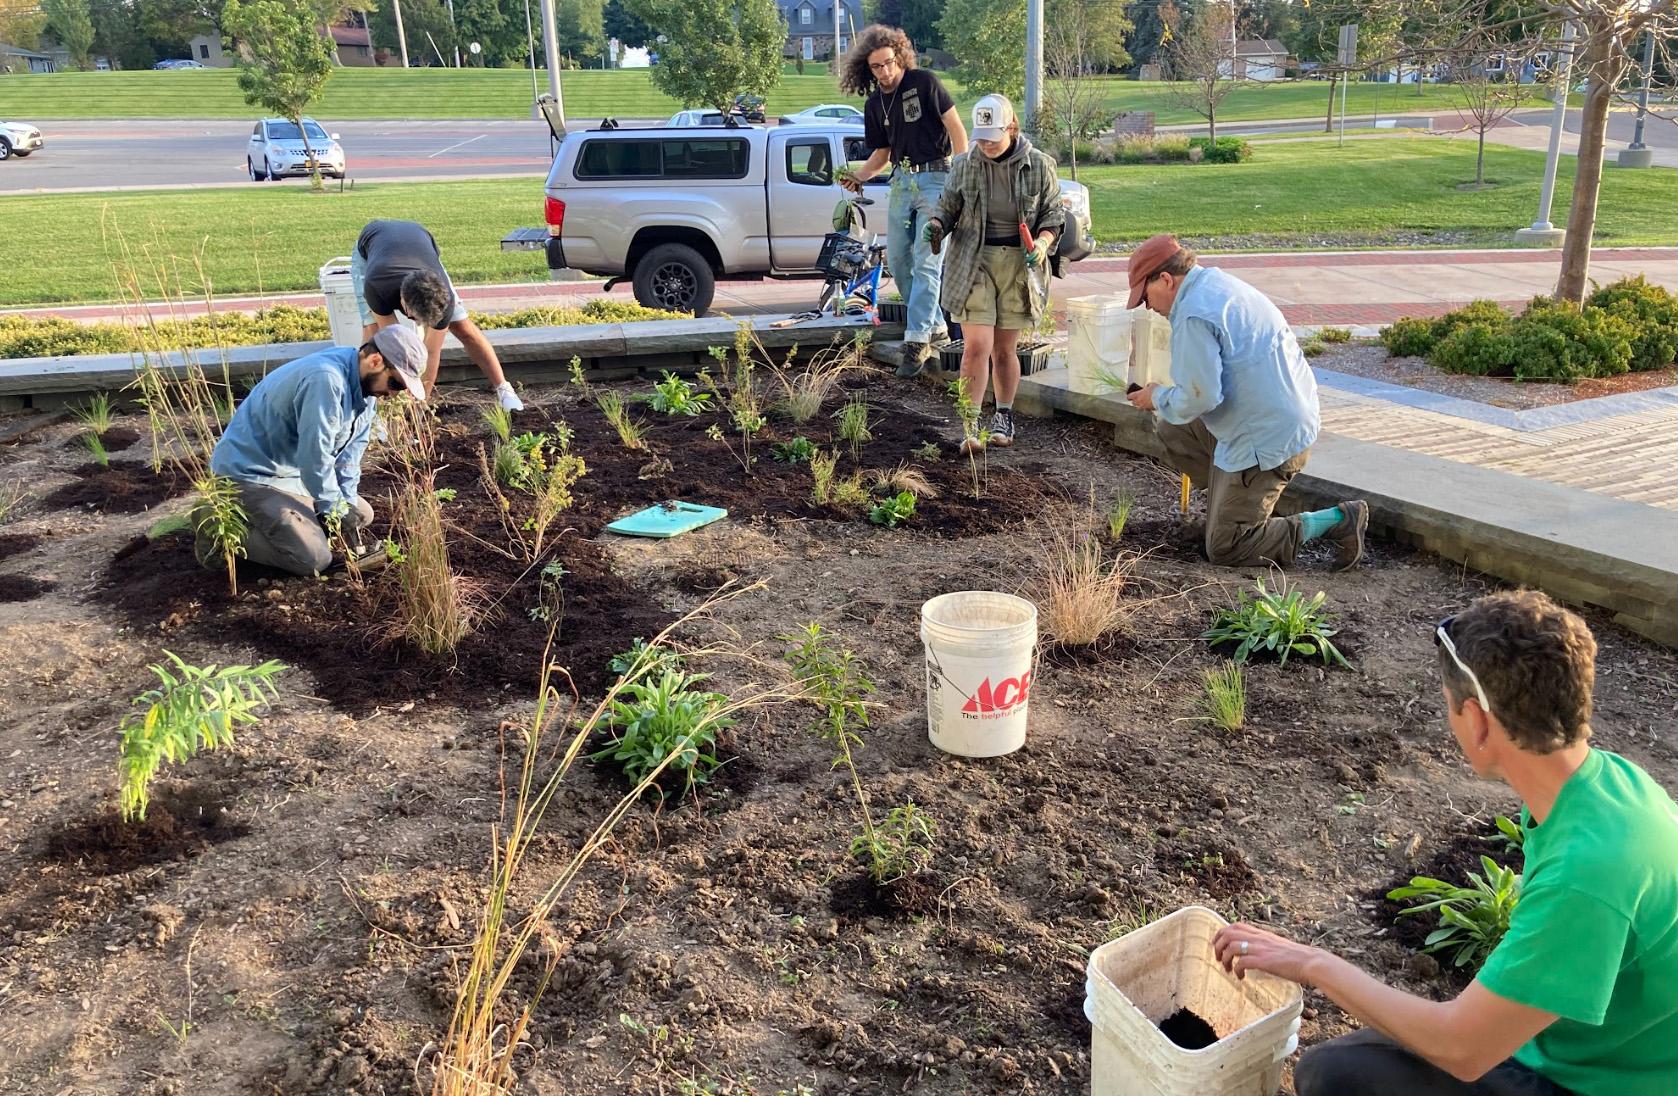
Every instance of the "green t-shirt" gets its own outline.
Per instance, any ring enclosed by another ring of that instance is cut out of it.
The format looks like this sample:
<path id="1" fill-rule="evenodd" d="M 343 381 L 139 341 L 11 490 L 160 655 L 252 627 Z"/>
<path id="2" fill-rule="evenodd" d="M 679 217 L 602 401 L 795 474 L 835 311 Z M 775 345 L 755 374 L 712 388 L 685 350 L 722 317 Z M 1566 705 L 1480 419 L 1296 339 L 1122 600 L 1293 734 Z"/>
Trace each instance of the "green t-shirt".
<path id="1" fill-rule="evenodd" d="M 1523 811 L 1526 836 L 1522 895 L 1506 935 L 1480 972 L 1478 981 L 1499 996 L 1561 1017 L 1517 1052 L 1515 1059 L 1581 1096 L 1671 1096 L 1678 1091 L 1678 806 L 1644 770 L 1614 754 L 1594 749 L 1562 789 L 1548 818 L 1539 826 Z"/>

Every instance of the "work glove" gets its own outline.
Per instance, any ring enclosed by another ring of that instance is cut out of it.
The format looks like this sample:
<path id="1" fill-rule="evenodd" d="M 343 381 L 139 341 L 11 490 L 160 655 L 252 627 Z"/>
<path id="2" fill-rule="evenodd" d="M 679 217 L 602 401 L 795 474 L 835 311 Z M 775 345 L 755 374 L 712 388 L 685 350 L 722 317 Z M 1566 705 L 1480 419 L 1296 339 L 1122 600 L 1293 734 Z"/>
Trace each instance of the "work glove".
<path id="1" fill-rule="evenodd" d="M 318 515 L 319 520 L 330 542 L 335 535 L 340 536 L 352 553 L 359 553 L 362 539 L 362 518 L 358 507 L 351 505 L 339 515 L 324 513 Z"/>
<path id="2" fill-rule="evenodd" d="M 1047 261 L 1053 238 L 1046 234 L 1035 237 L 1031 247 L 1026 253 L 1025 262 L 1028 268 L 1036 268 Z"/>
<path id="3" fill-rule="evenodd" d="M 930 246 L 932 254 L 937 255 L 941 253 L 942 242 L 946 234 L 945 229 L 941 222 L 935 219 L 928 222 L 924 235 Z"/>

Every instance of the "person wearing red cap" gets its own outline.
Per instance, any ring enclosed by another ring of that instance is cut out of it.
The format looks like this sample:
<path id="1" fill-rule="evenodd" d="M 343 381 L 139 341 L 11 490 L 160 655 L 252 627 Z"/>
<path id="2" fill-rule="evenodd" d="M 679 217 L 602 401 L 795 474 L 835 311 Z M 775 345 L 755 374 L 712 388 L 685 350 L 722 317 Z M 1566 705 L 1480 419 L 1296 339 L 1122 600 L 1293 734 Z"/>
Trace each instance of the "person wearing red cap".
<path id="1" fill-rule="evenodd" d="M 1260 292 L 1224 271 L 1197 265 L 1195 253 L 1167 234 L 1148 239 L 1129 258 L 1130 308 L 1143 304 L 1171 320 L 1171 384 L 1151 383 L 1128 394 L 1132 406 L 1155 413 L 1155 428 L 1170 463 L 1208 493 L 1205 548 L 1209 561 L 1223 566 L 1290 565 L 1302 544 L 1324 537 L 1335 545 L 1335 570 L 1353 568 L 1363 556 L 1368 517 L 1368 504 L 1358 499 L 1324 510 L 1277 518 L 1273 510 L 1291 479 L 1304 468 L 1321 426 L 1315 380 L 1291 329 L 1277 307 Z"/>

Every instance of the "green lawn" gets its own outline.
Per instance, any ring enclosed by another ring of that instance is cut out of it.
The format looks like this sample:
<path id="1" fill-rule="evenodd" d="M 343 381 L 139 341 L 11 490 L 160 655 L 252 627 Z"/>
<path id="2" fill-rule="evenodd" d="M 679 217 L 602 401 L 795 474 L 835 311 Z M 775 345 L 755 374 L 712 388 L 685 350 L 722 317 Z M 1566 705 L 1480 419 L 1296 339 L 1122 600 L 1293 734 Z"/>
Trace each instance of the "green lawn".
<path id="1" fill-rule="evenodd" d="M 65 241 L 48 261 L 14 266 L 0 282 L 0 307 L 114 299 L 117 295 L 110 254 L 117 226 L 128 246 L 160 256 L 190 256 L 199 248 L 216 294 L 314 288 L 321 264 L 349 251 L 363 223 L 377 217 L 403 217 L 427 223 L 439 240 L 450 272 L 461 283 L 545 279 L 546 271 L 540 252 L 501 252 L 498 240 L 511 227 L 541 224 L 541 181 L 531 178 L 489 181 L 369 184 L 342 193 L 312 194 L 304 187 L 225 188 L 98 195 L 78 194 L 0 198 L 0 224 L 28 225 L 33 239 Z M 1336 144 L 1332 140 L 1261 145 L 1247 165 L 1097 166 L 1079 171 L 1093 192 L 1097 235 L 1104 241 L 1133 242 L 1167 229 L 1187 236 L 1264 235 L 1268 246 L 1304 245 L 1311 233 L 1381 234 L 1403 229 L 1464 230 L 1482 246 L 1509 246 L 1509 233 L 1534 219 L 1543 159 L 1539 153 L 1495 147 L 1487 149 L 1488 173 L 1499 185 L 1481 192 L 1457 189 L 1473 175 L 1474 147 L 1470 142 L 1418 137 Z M 1678 206 L 1678 170 L 1622 171 L 1608 167 L 1601 197 L 1597 240 L 1604 245 L 1678 244 L 1678 227 L 1648 211 Z M 1574 160 L 1564 157 L 1555 210 L 1564 217 Z"/>
<path id="2" fill-rule="evenodd" d="M 9 76 L 0 81 L 0 117 L 32 120 L 147 117 L 252 117 L 230 69 L 177 71 L 73 72 Z M 346 68 L 335 71 L 312 115 L 329 121 L 368 118 L 525 118 L 530 112 L 531 84 L 528 72 L 516 70 L 432 69 L 395 70 Z M 568 117 L 659 117 L 682 107 L 653 89 L 646 70 L 594 71 L 565 72 L 562 83 Z M 1254 85 L 1234 91 L 1223 104 L 1219 117 L 1227 121 L 1314 117 L 1326 113 L 1329 85 L 1323 81 Z M 1419 96 L 1414 87 L 1357 83 L 1349 88 L 1348 109 L 1353 118 L 1454 107 L 1459 100 L 1453 88 L 1424 85 Z M 1198 121 L 1197 114 L 1171 101 L 1169 84 L 1103 79 L 1111 110 L 1154 110 L 1160 124 Z M 830 76 L 813 64 L 803 76 L 788 73 L 768 98 L 769 109 L 780 114 L 824 102 L 843 101 Z M 951 84 L 965 112 L 978 93 Z M 547 89 L 544 74 L 538 88 Z"/>

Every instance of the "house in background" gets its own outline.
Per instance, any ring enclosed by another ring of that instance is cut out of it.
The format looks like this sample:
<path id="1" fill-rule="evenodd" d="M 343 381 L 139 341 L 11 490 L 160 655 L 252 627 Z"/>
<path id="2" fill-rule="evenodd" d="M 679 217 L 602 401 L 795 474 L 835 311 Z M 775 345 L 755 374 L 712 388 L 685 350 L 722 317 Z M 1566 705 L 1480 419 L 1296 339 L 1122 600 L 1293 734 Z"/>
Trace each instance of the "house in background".
<path id="1" fill-rule="evenodd" d="M 20 74 L 27 73 L 48 73 L 56 71 L 58 66 L 48 54 L 11 45 L 0 42 L 0 73 Z"/>
<path id="2" fill-rule="evenodd" d="M 806 61 L 831 59 L 834 49 L 834 19 L 835 3 L 839 3 L 840 31 L 838 47 L 841 53 L 850 46 L 853 35 L 866 25 L 860 0 L 775 0 L 787 23 L 788 33 L 783 55 L 789 58 L 800 58 Z"/>
<path id="3" fill-rule="evenodd" d="M 1278 39 L 1262 40 L 1243 40 L 1236 43 L 1234 74 L 1235 79 L 1267 82 L 1283 79 L 1288 61 L 1288 49 Z M 1226 77 L 1230 76 L 1230 63 L 1226 60 L 1220 64 L 1220 73 Z"/>
<path id="4" fill-rule="evenodd" d="M 378 63 L 371 45 L 370 36 L 363 13 L 353 12 L 341 23 L 329 28 L 339 62 L 346 67 L 375 67 Z"/>
<path id="5" fill-rule="evenodd" d="M 201 34 L 192 36 L 188 44 L 190 58 L 208 67 L 224 68 L 231 67 L 233 59 L 226 54 L 221 36 L 217 34 Z"/>

